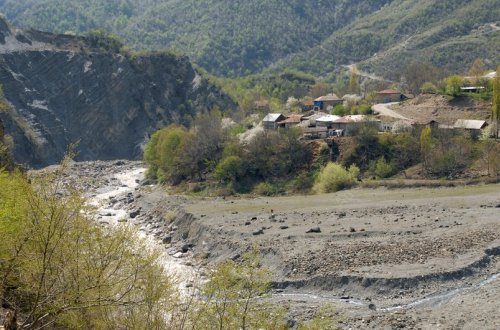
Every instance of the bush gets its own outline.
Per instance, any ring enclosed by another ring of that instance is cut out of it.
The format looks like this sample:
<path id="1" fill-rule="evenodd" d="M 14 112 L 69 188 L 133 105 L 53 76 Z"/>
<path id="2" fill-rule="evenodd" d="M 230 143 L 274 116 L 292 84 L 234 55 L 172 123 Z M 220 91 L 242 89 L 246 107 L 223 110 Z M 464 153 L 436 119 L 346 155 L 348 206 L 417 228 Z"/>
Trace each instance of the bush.
<path id="1" fill-rule="evenodd" d="M 370 170 L 376 177 L 381 178 L 386 178 L 390 176 L 394 173 L 394 166 L 390 163 L 387 162 L 384 157 L 380 157 L 377 161 L 373 161 L 370 165 Z"/>
<path id="2" fill-rule="evenodd" d="M 433 83 L 429 82 L 425 82 L 421 87 L 421 91 L 422 93 L 433 94 L 437 94 L 438 90 L 436 86 Z"/>
<path id="3" fill-rule="evenodd" d="M 272 184 L 265 182 L 261 182 L 254 187 L 254 193 L 255 193 L 262 196 L 271 196 L 275 193 L 274 188 Z"/>
<path id="4" fill-rule="evenodd" d="M 327 193 L 334 192 L 348 188 L 356 184 L 360 171 L 358 167 L 354 165 L 351 165 L 348 170 L 344 167 L 338 164 L 330 163 L 321 171 L 317 179 L 313 189 L 315 192 L 322 193 Z"/>

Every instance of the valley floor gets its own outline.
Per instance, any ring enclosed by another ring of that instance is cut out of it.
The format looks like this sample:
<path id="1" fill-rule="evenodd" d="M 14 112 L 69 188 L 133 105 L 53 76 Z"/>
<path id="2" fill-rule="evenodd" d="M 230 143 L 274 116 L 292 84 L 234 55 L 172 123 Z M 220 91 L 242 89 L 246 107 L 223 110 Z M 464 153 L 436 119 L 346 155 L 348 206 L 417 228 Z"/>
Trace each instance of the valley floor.
<path id="1" fill-rule="evenodd" d="M 125 210 L 126 222 L 135 224 L 139 230 L 157 239 L 182 267 L 190 267 L 195 270 L 212 267 L 216 262 L 229 258 L 237 259 L 252 246 L 257 246 L 262 253 L 263 261 L 275 274 L 273 295 L 268 299 L 278 304 L 290 305 L 291 318 L 310 315 L 316 307 L 328 304 L 342 317 L 339 326 L 343 329 L 418 329 L 500 329 L 500 247 L 500 184 L 449 188 L 383 189 L 356 189 L 325 195 L 258 198 L 246 197 L 229 199 L 170 196 L 159 188 L 142 183 L 122 194 L 113 194 L 98 216 L 101 223 L 106 224 L 106 218 L 112 218 L 115 210 Z M 128 185 L 119 181 L 125 173 L 138 173 L 143 164 L 131 162 L 94 162 L 74 165 L 68 178 L 75 178 L 91 197 Z M 183 283 L 197 282 L 195 278 L 183 279 Z"/>

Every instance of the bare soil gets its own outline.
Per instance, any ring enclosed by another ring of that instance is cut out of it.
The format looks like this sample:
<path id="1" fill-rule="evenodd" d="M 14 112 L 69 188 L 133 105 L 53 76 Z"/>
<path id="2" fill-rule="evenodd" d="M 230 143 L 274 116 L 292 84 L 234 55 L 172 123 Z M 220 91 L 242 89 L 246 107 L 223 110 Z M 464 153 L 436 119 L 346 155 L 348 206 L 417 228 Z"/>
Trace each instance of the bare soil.
<path id="1" fill-rule="evenodd" d="M 358 189 L 325 195 L 292 197 L 191 200 L 185 210 L 195 216 L 187 228 L 180 228 L 199 256 L 205 255 L 209 264 L 228 258 L 236 259 L 247 249 L 255 245 L 262 251 L 264 263 L 276 273 L 275 294 L 272 299 L 279 303 L 290 304 L 299 315 L 318 305 L 330 304 L 347 317 L 340 326 L 347 328 L 430 328 L 459 329 L 466 328 L 497 329 L 500 323 L 500 316 L 491 312 L 500 309 L 500 285 L 497 277 L 483 287 L 482 282 L 500 272 L 500 184 L 469 187 L 402 189 Z"/>
<path id="2" fill-rule="evenodd" d="M 452 125 L 459 119 L 469 119 L 486 120 L 490 119 L 491 107 L 491 103 L 484 101 L 479 101 L 469 97 L 460 97 L 450 100 L 448 96 L 429 94 L 423 94 L 417 96 L 413 99 L 408 100 L 398 105 L 391 106 L 392 110 L 405 117 L 413 120 L 425 122 L 426 121 L 435 120 L 441 124 Z"/>

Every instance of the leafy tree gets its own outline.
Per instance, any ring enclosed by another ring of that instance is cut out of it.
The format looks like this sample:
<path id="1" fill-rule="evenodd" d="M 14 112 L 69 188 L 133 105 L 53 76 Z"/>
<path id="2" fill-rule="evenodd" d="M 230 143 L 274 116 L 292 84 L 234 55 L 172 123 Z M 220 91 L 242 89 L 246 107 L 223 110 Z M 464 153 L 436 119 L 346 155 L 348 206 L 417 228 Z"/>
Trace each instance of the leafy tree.
<path id="1" fill-rule="evenodd" d="M 496 138 L 500 137 L 499 136 L 499 131 L 500 125 L 499 127 L 500 119 L 500 67 L 499 65 L 496 72 L 496 76 L 493 81 L 493 89 L 492 110 L 492 114 L 493 136 Z"/>
<path id="2" fill-rule="evenodd" d="M 326 193 L 335 192 L 352 186 L 356 184 L 360 173 L 359 168 L 354 165 L 352 165 L 347 169 L 340 165 L 335 163 L 329 163 L 319 174 L 315 184 L 313 190 L 319 193 Z"/>
<path id="3" fill-rule="evenodd" d="M 447 94 L 455 97 L 460 95 L 461 93 L 461 87 L 463 87 L 464 83 L 463 78 L 459 76 L 455 75 L 451 76 L 446 79 L 446 92 Z"/>
<path id="4" fill-rule="evenodd" d="M 243 163 L 241 158 L 237 156 L 229 156 L 222 159 L 217 166 L 213 175 L 218 179 L 225 182 L 231 182 L 237 179 L 238 175 L 242 174 L 242 165 Z"/>
<path id="5" fill-rule="evenodd" d="M 125 324 L 132 328 L 167 328 L 165 312 L 175 308 L 176 296 L 172 290 L 172 280 L 165 274 L 160 262 L 160 253 L 151 249 L 149 245 L 140 239 L 129 229 L 123 227 L 104 230 L 88 218 L 89 211 L 81 195 L 63 182 L 65 164 L 55 176 L 46 174 L 42 177 L 33 177 L 31 186 L 24 176 L 18 173 L 11 175 L 0 173 L 0 235 L 0 297 L 2 305 L 16 311 L 22 328 L 29 329 L 52 328 L 89 328 L 98 329 L 115 328 Z"/>
<path id="6" fill-rule="evenodd" d="M 354 94 L 359 94 L 360 92 L 359 78 L 359 74 L 356 66 L 354 64 L 350 69 L 349 91 L 349 93 Z"/>

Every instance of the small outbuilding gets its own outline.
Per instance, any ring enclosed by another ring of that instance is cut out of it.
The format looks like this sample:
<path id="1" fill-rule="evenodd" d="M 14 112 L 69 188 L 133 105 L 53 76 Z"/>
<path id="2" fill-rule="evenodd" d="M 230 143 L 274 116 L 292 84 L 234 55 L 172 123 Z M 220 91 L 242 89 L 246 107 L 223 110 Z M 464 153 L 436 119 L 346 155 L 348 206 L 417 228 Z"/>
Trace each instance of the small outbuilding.
<path id="1" fill-rule="evenodd" d="M 309 139 L 324 139 L 328 137 L 329 133 L 329 132 L 328 128 L 324 127 L 305 127 L 307 128 L 303 128 L 303 134 L 304 138 Z"/>
<path id="2" fill-rule="evenodd" d="M 334 115 L 333 115 L 325 115 L 316 119 L 316 126 L 320 127 L 324 127 L 331 128 L 334 122 L 342 117 Z"/>
<path id="3" fill-rule="evenodd" d="M 288 128 L 299 125 L 302 121 L 304 116 L 299 114 L 292 114 L 285 119 L 281 121 L 278 122 L 278 127 Z"/>
<path id="4" fill-rule="evenodd" d="M 387 89 L 379 92 L 377 92 L 377 101 L 380 103 L 385 103 L 398 102 L 402 101 L 405 97 L 404 96 L 399 90 L 391 89 Z"/>
<path id="5" fill-rule="evenodd" d="M 482 134 L 482 130 L 488 126 L 487 122 L 483 120 L 472 120 L 458 119 L 453 126 L 454 129 L 463 130 L 468 132 L 472 135 L 471 136 L 476 138 L 480 136 Z"/>

